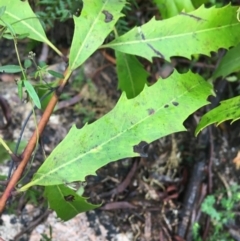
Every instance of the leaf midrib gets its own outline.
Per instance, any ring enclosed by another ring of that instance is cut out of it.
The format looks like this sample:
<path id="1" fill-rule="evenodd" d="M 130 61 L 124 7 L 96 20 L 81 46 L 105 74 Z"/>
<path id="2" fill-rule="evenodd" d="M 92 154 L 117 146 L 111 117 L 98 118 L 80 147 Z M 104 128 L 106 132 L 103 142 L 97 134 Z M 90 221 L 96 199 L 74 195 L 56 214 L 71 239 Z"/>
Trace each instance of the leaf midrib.
<path id="1" fill-rule="evenodd" d="M 48 44 L 49 40 L 44 35 L 39 33 L 39 31 L 36 31 L 35 28 L 31 27 L 26 21 L 22 19 L 17 17 L 16 15 L 12 15 L 10 12 L 6 11 L 5 13 L 12 17 L 12 18 L 17 20 L 19 24 L 23 24 L 24 25 L 28 27 L 26 28 L 28 28 L 43 40 L 47 42 Z"/>
<path id="2" fill-rule="evenodd" d="M 190 35 L 194 33 L 199 34 L 206 32 L 213 31 L 213 30 L 217 30 L 230 27 L 230 26 L 232 27 L 236 25 L 239 25 L 239 23 L 234 23 L 236 24 L 231 24 L 225 25 L 221 27 L 208 28 L 208 29 L 201 30 L 189 32 L 186 33 L 173 35 L 160 37 L 157 38 L 147 38 L 147 36 L 145 37 L 148 39 L 143 40 L 143 39 L 134 40 L 130 41 L 123 41 L 115 43 L 110 43 L 102 46 L 101 48 L 108 47 L 120 46 L 134 44 L 144 43 L 155 42 L 161 40 L 161 41 L 164 40 L 175 38 L 184 37 Z M 122 36 L 118 38 L 121 38 L 125 35 Z M 114 40 L 115 41 L 119 39 Z M 136 27 L 139 28 L 141 27 Z"/>
<path id="3" fill-rule="evenodd" d="M 98 21 L 101 14 L 105 7 L 105 6 L 108 2 L 107 0 L 102 7 L 94 21 L 89 30 L 79 49 L 79 51 L 78 51 L 76 56 L 71 66 L 72 69 L 74 69 L 77 61 L 79 60 L 79 55 L 81 54 L 82 50 L 85 45 L 86 42 L 89 37 L 89 36 L 92 32 L 92 31 L 95 26 L 97 21 Z"/>
<path id="4" fill-rule="evenodd" d="M 68 202 L 68 204 L 71 208 L 72 207 L 73 210 L 77 213 L 81 212 L 80 211 L 79 209 L 79 212 L 71 202 Z M 64 195 L 60 188 L 59 189 L 59 185 L 57 185 L 57 188 L 59 192 L 62 197 L 62 199 L 64 199 Z"/>

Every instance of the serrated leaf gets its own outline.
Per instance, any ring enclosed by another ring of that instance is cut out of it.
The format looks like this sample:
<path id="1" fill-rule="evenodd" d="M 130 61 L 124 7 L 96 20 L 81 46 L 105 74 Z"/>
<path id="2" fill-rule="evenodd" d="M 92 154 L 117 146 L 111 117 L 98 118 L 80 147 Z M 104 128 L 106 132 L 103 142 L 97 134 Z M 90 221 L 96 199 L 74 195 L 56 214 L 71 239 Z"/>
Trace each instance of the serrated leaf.
<path id="1" fill-rule="evenodd" d="M 147 82 L 147 78 L 149 74 L 135 56 L 126 54 L 116 51 L 115 56 L 116 54 L 116 61 L 118 80 L 118 88 L 126 92 L 127 98 L 133 98 L 137 96 L 143 89 L 144 87 Z"/>
<path id="2" fill-rule="evenodd" d="M 3 66 L 0 66 L 0 72 L 5 73 L 18 73 L 22 71 L 21 67 L 17 65 L 7 65 Z"/>
<path id="3" fill-rule="evenodd" d="M 192 0 L 192 3 L 195 8 L 197 8 L 201 6 L 201 5 L 206 3 L 210 1 L 208 0 Z"/>
<path id="4" fill-rule="evenodd" d="M 193 12 L 187 13 L 182 13 L 179 15 L 166 20 L 158 21 L 153 18 L 147 23 L 141 26 L 133 28 L 131 31 L 117 38 L 108 44 L 102 46 L 112 48 L 115 50 L 130 54 L 140 56 L 151 61 L 153 57 L 159 57 L 168 60 L 173 56 L 182 56 L 190 59 L 191 55 L 196 54 L 204 54 L 209 56 L 211 51 L 216 51 L 220 48 L 228 48 L 239 43 L 240 24 L 236 17 L 236 13 L 237 7 L 233 7 L 229 5 L 222 8 L 214 8 L 214 7 L 207 9 L 203 6 Z"/>
<path id="5" fill-rule="evenodd" d="M 8 30 L 9 26 L 10 25 L 13 30 L 15 34 L 19 34 L 20 36 L 23 34 L 28 34 L 28 38 L 36 40 L 41 42 L 45 42 L 47 44 L 60 55 L 62 55 L 62 54 L 47 38 L 43 28 L 38 18 L 32 10 L 28 2 L 29 1 L 9 0 L 1 0 L 1 4 L 5 6 L 7 8 L 6 9 L 3 15 L 1 16 L 0 21 L 0 25 L 5 26 L 6 26 Z"/>
<path id="6" fill-rule="evenodd" d="M 78 67 L 100 46 L 111 31 L 112 31 L 115 24 L 119 18 L 124 15 L 120 13 L 125 4 L 125 0 L 121 1 L 117 0 L 105 0 L 101 1 L 85 0 L 83 8 L 80 17 L 73 16 L 74 20 L 75 26 L 73 39 L 70 51 L 69 60 L 69 65 L 72 71 Z"/>
<path id="7" fill-rule="evenodd" d="M 192 0 L 170 0 L 172 1 L 166 0 L 154 0 L 155 3 L 159 10 L 161 14 L 161 17 L 165 19 L 168 18 L 175 16 L 184 10 L 184 12 L 189 12 L 194 10 L 194 7 L 191 1 Z"/>
<path id="8" fill-rule="evenodd" d="M 45 187 L 44 195 L 48 200 L 51 209 L 52 209 L 56 212 L 58 217 L 65 221 L 66 221 L 72 218 L 78 214 L 82 212 L 85 212 L 93 209 L 99 207 L 99 205 L 94 205 L 87 202 L 85 198 L 78 195 L 71 189 L 70 188 L 63 185 L 58 185 L 56 186 L 51 186 Z"/>
<path id="9" fill-rule="evenodd" d="M 234 47 L 228 51 L 224 57 L 223 57 L 218 66 L 214 72 L 211 78 L 211 79 L 215 79 L 221 76 L 223 77 L 223 78 L 232 73 L 240 70 L 240 44 L 239 44 L 235 47 Z"/>
<path id="10" fill-rule="evenodd" d="M 232 123 L 237 120 L 240 119 L 240 107 L 239 109 L 240 103 L 240 96 L 239 96 L 223 101 L 221 101 L 219 106 L 210 111 L 203 116 L 200 121 L 196 129 L 195 134 L 195 135 L 199 134 L 200 131 L 211 124 L 217 123 L 216 124 L 218 125 L 223 122 L 227 120 L 232 120 Z"/>
<path id="11" fill-rule="evenodd" d="M 23 82 L 27 92 L 33 101 L 34 103 L 37 107 L 37 108 L 41 109 L 41 103 L 39 98 L 34 88 L 31 83 L 27 80 L 24 80 Z"/>
<path id="12" fill-rule="evenodd" d="M 149 143 L 161 137 L 175 132 L 184 131 L 183 121 L 192 113 L 199 108 L 207 104 L 206 98 L 212 93 L 212 86 L 208 83 L 200 76 L 190 72 L 181 75 L 175 71 L 169 78 L 163 80 L 159 79 L 157 83 L 150 87 L 145 86 L 144 90 L 136 97 L 129 100 L 124 93 L 113 110 L 92 124 L 86 125 L 80 130 L 74 125 L 65 138 L 54 150 L 35 174 L 31 182 L 21 188 L 20 191 L 24 191 L 34 185 L 55 185 L 77 181 L 83 181 L 87 175 L 95 175 L 96 170 L 110 162 L 124 158 L 144 155 L 141 150 L 147 142 Z"/>

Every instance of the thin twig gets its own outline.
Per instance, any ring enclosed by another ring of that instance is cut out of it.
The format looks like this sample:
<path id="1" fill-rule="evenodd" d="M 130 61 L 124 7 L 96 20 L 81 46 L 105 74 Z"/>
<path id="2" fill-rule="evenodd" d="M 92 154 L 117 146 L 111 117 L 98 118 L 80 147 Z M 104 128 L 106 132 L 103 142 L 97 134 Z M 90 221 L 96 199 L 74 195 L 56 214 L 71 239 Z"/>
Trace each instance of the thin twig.
<path id="1" fill-rule="evenodd" d="M 106 192 L 98 195 L 102 198 L 103 197 L 111 196 L 112 195 L 116 195 L 124 191 L 129 185 L 133 177 L 137 170 L 138 166 L 138 162 L 139 161 L 135 160 L 131 168 L 131 169 L 124 180 L 115 188 L 108 192 Z"/>
<path id="2" fill-rule="evenodd" d="M 24 122 L 20 132 L 19 138 L 18 138 L 14 152 L 16 156 L 21 142 L 24 131 L 28 122 L 30 118 L 33 113 L 33 110 L 31 110 L 28 115 Z M 14 167 L 14 160 L 11 160 L 11 162 L 8 174 L 8 180 L 10 179 L 12 172 L 12 171 Z M 39 100 L 42 101 L 54 91 L 53 89 L 52 89 L 43 96 L 41 96 L 43 97 Z"/>
<path id="3" fill-rule="evenodd" d="M 220 180 L 221 180 L 227 191 L 228 200 L 229 199 L 233 198 L 232 197 L 232 193 L 229 185 L 223 175 L 221 175 L 218 171 L 217 174 Z"/>
<path id="4" fill-rule="evenodd" d="M 41 216 L 32 222 L 32 223 L 28 225 L 28 227 L 24 229 L 20 232 L 14 237 L 14 240 L 18 240 L 21 236 L 30 230 L 33 230 L 38 224 L 42 222 L 42 220 L 48 216 L 51 212 L 50 210 L 46 210 Z"/>

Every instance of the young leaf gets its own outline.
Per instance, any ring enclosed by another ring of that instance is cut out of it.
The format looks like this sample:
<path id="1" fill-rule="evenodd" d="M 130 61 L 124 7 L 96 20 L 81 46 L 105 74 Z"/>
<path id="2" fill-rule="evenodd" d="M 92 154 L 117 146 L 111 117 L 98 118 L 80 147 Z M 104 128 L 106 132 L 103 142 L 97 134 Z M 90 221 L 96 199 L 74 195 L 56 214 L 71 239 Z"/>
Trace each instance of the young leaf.
<path id="1" fill-rule="evenodd" d="M 43 42 L 47 44 L 60 55 L 62 55 L 62 53 L 48 40 L 40 22 L 38 18 L 34 13 L 31 8 L 28 2 L 29 1 L 9 0 L 1 0 L 1 5 L 2 5 L 6 6 L 6 9 L 0 20 L 1 24 L 1 25 L 5 26 L 9 29 L 9 24 L 14 30 L 15 34 L 19 34 L 20 35 L 24 34 L 28 34 L 28 38 Z"/>
<path id="2" fill-rule="evenodd" d="M 39 61 L 38 65 L 39 65 L 40 68 L 47 68 L 49 66 L 43 61 Z"/>
<path id="3" fill-rule="evenodd" d="M 32 61 L 29 59 L 25 59 L 24 64 L 24 68 L 26 68 L 26 69 L 32 66 Z"/>
<path id="4" fill-rule="evenodd" d="M 119 18 L 124 15 L 120 13 L 125 4 L 125 0 L 121 1 L 117 0 L 112 0 L 94 1 L 84 0 L 84 6 L 81 13 L 80 17 L 74 16 L 75 29 L 72 44 L 70 51 L 69 60 L 69 65 L 72 71 L 73 70 L 80 66 L 103 42 L 109 33 L 112 31 L 115 24 Z"/>
<path id="5" fill-rule="evenodd" d="M 24 85 L 27 91 L 27 92 L 33 101 L 34 103 L 37 107 L 37 108 L 41 109 L 41 103 L 37 94 L 34 88 L 31 83 L 27 80 L 24 80 Z"/>
<path id="6" fill-rule="evenodd" d="M 51 186 L 45 187 L 44 195 L 48 200 L 51 209 L 55 210 L 59 218 L 60 218 L 65 221 L 69 220 L 75 216 L 79 213 L 88 211 L 93 209 L 99 207 L 99 205 L 94 205 L 87 202 L 86 199 L 78 195 L 71 189 L 63 185 L 58 185 L 56 186 Z"/>
<path id="7" fill-rule="evenodd" d="M 215 123 L 218 125 L 223 122 L 227 120 L 233 120 L 232 122 L 236 121 L 236 120 L 240 119 L 240 108 L 239 110 L 240 102 L 240 96 L 239 96 L 223 101 L 220 102 L 220 106 L 217 107 L 205 114 L 201 119 L 196 129 L 195 134 L 196 135 L 204 128 L 210 125 L 211 124 Z"/>
<path id="8" fill-rule="evenodd" d="M 192 0 L 170 0 L 172 1 L 166 0 L 154 0 L 155 3 L 159 10 L 161 14 L 161 17 L 165 19 L 168 18 L 175 16 L 184 10 L 184 12 L 189 12 L 194 10 L 194 7 L 191 1 Z"/>
<path id="9" fill-rule="evenodd" d="M 188 58 L 193 54 L 200 54 L 210 55 L 210 51 L 216 51 L 220 48 L 228 48 L 239 43 L 239 38 L 240 24 L 236 17 L 236 13 L 237 7 L 233 7 L 229 5 L 222 8 L 214 8 L 214 7 L 207 9 L 203 6 L 196 10 L 190 13 L 182 13 L 179 15 L 166 20 L 158 21 L 153 18 L 147 23 L 141 26 L 133 28 L 131 31 L 117 38 L 108 44 L 102 46 L 105 47 L 109 47 L 122 52 L 143 57 L 150 61 L 154 57 L 164 58 L 168 61 L 171 56 L 182 56 Z"/>
<path id="10" fill-rule="evenodd" d="M 214 72 L 211 79 L 215 79 L 221 76 L 224 77 L 234 72 L 236 72 L 240 70 L 240 44 L 237 45 L 237 46 L 229 50 L 226 54 L 222 59 L 218 66 Z"/>
<path id="11" fill-rule="evenodd" d="M 151 87 L 145 86 L 144 90 L 136 97 L 132 99 L 127 99 L 124 92 L 114 109 L 91 125 L 86 125 L 79 131 L 75 125 L 71 128 L 64 140 L 56 147 L 34 176 L 31 182 L 19 189 L 23 191 L 34 185 L 55 185 L 77 181 L 83 181 L 87 175 L 96 175 L 96 170 L 110 162 L 124 158 L 145 155 L 142 151 L 145 145 L 161 137 L 175 132 L 184 131 L 183 121 L 192 113 L 199 108 L 207 104 L 206 98 L 212 93 L 212 86 L 201 77 L 190 72 L 181 75 L 175 71 L 169 78 L 163 80 L 161 79 Z M 154 126 L 158 126 L 157 130 Z"/>
<path id="12" fill-rule="evenodd" d="M 18 73 L 22 71 L 21 67 L 17 65 L 7 65 L 3 66 L 0 66 L 0 72 L 5 73 Z"/>
<path id="13" fill-rule="evenodd" d="M 144 86 L 147 82 L 147 78 L 149 75 L 148 73 L 141 64 L 135 56 L 126 54 L 117 51 L 115 52 L 116 58 L 117 71 L 118 79 L 118 88 L 126 92 L 127 98 L 133 98 L 135 97 L 143 90 Z"/>
<path id="14" fill-rule="evenodd" d="M 39 99 L 41 99 L 41 109 L 44 110 L 45 110 L 50 100 L 54 94 L 54 92 L 50 93 L 49 91 L 52 89 L 56 88 L 58 84 L 58 80 L 54 81 L 50 82 L 52 83 L 39 83 L 34 85 L 34 89 L 35 89 L 38 95 Z"/>
<path id="15" fill-rule="evenodd" d="M 63 79 L 64 77 L 65 76 L 60 73 L 52 70 L 48 70 L 47 72 L 51 75 L 57 78 Z"/>
<path id="16" fill-rule="evenodd" d="M 4 33 L 2 36 L 6 39 L 11 40 L 13 40 L 15 36 L 12 35 L 8 33 Z"/>
<path id="17" fill-rule="evenodd" d="M 24 34 L 20 34 L 16 36 L 18 40 L 19 39 L 24 39 L 28 37 L 30 35 L 27 33 L 22 33 Z"/>
<path id="18" fill-rule="evenodd" d="M 208 195 L 210 196 L 207 196 L 202 204 L 201 209 L 202 211 L 210 216 L 212 217 L 210 218 L 217 220 L 218 222 L 221 218 L 220 212 L 219 212 L 214 208 L 214 204 L 216 203 L 215 197 L 212 195 Z"/>

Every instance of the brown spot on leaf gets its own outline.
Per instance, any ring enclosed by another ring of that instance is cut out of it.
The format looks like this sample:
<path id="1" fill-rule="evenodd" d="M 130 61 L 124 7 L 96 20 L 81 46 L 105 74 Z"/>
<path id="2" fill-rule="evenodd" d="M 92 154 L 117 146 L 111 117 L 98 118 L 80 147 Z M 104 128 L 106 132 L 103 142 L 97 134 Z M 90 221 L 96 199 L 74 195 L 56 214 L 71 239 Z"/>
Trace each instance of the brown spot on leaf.
<path id="1" fill-rule="evenodd" d="M 141 157 L 148 157 L 148 154 L 146 153 L 147 151 L 148 143 L 146 141 L 142 141 L 138 144 L 133 146 L 133 150 L 135 153 L 139 153 Z"/>
<path id="2" fill-rule="evenodd" d="M 102 12 L 105 16 L 105 20 L 103 20 L 107 23 L 112 21 L 113 19 L 113 15 L 109 12 L 107 10 L 103 10 Z"/>
<path id="3" fill-rule="evenodd" d="M 165 59 L 164 58 L 164 55 L 152 45 L 148 43 L 147 42 L 147 46 L 152 49 L 153 52 L 161 58 Z M 146 40 L 146 38 L 140 27 L 139 28 L 140 33 L 139 31 L 139 33 L 142 39 L 142 40 Z"/>
<path id="4" fill-rule="evenodd" d="M 65 196 L 64 197 L 65 201 L 69 202 L 73 202 L 75 199 L 74 195 L 67 195 Z"/>
<path id="5" fill-rule="evenodd" d="M 152 44 L 147 43 L 148 46 L 152 49 L 155 54 L 159 56 L 159 57 L 164 59 L 164 55 L 158 50 L 151 45 Z"/>
<path id="6" fill-rule="evenodd" d="M 149 110 L 148 108 L 148 113 L 149 115 L 153 115 L 155 112 L 155 110 L 151 108 Z"/>
<path id="7" fill-rule="evenodd" d="M 175 106 L 178 106 L 179 104 L 179 103 L 174 101 L 174 102 L 171 103 Z"/>
<path id="8" fill-rule="evenodd" d="M 196 21 L 205 20 L 203 18 L 196 16 L 192 14 L 189 14 L 184 12 L 180 12 L 180 15 L 187 16 L 191 18 L 198 20 Z"/>

